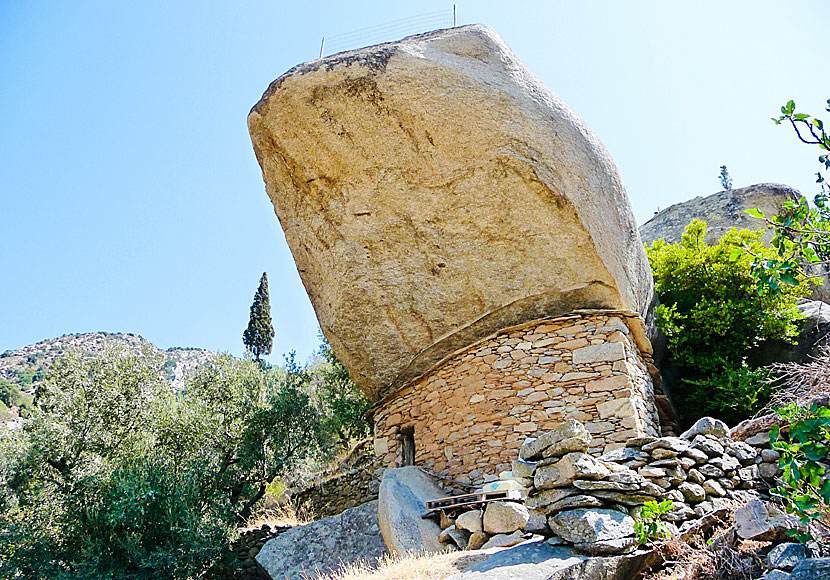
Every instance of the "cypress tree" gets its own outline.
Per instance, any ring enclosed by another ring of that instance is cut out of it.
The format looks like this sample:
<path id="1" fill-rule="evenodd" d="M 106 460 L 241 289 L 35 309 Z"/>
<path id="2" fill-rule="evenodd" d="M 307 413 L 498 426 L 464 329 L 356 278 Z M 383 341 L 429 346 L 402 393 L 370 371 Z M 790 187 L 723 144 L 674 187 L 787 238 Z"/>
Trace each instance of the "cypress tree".
<path id="1" fill-rule="evenodd" d="M 250 321 L 243 335 L 243 342 L 246 347 L 254 356 L 254 360 L 260 361 L 262 355 L 270 354 L 273 344 L 273 339 L 275 334 L 270 313 L 270 306 L 267 273 L 263 272 L 259 286 L 255 294 L 250 311 Z"/>

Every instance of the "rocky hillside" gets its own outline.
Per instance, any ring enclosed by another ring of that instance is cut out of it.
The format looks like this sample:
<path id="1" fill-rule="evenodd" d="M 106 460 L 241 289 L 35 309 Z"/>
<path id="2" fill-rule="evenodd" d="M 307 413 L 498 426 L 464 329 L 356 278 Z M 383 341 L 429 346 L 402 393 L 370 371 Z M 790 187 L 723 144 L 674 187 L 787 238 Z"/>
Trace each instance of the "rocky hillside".
<path id="1" fill-rule="evenodd" d="M 65 335 L 13 350 L 6 351 L 0 354 L 0 422 L 14 422 L 18 416 L 16 407 L 29 404 L 37 383 L 43 379 L 53 361 L 69 350 L 78 350 L 88 353 L 97 353 L 109 348 L 121 348 L 139 356 L 148 350 L 152 353 L 165 356 L 165 372 L 173 387 L 178 388 L 183 386 L 186 373 L 215 356 L 215 352 L 201 349 L 175 347 L 163 351 L 142 337 L 134 334 L 127 334 L 98 332 L 93 333 Z"/>

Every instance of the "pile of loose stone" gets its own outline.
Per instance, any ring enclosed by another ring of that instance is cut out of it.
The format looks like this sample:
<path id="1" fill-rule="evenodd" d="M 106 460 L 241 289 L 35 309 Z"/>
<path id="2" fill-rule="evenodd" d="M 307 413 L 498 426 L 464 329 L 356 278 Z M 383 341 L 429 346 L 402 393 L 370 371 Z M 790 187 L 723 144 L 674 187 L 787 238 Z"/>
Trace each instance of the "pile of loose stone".
<path id="1" fill-rule="evenodd" d="M 521 503 L 510 501 L 497 501 L 486 504 L 485 509 L 476 509 L 463 512 L 456 518 L 452 518 L 445 514 L 441 513 L 441 524 L 442 532 L 438 540 L 451 548 L 465 549 L 469 550 L 511 546 L 522 542 L 526 537 L 525 529 L 530 517 L 529 510 Z"/>
<path id="2" fill-rule="evenodd" d="M 525 442 L 520 451 L 520 460 L 513 463 L 513 475 L 529 489 L 526 505 L 530 510 L 526 530 L 554 537 L 594 554 L 624 552 L 635 547 L 633 523 L 643 504 L 651 500 L 672 499 L 673 509 L 663 518 L 679 526 L 688 521 L 697 519 L 733 500 L 744 503 L 768 488 L 761 476 L 775 477 L 778 459 L 744 442 L 734 441 L 729 437 L 727 426 L 719 420 L 704 418 L 679 437 L 645 437 L 629 440 L 624 446 L 596 458 L 587 453 L 592 438 L 583 424 L 570 420 Z"/>

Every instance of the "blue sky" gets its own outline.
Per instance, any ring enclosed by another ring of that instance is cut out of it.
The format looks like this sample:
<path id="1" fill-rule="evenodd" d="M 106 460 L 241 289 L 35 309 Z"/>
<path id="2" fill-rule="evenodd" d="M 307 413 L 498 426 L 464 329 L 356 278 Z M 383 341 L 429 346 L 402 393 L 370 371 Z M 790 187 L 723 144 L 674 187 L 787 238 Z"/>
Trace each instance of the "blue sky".
<path id="1" fill-rule="evenodd" d="M 450 7 L 452 2 L 391 2 L 169 1 L 159 2 L 0 0 L 0 352 L 66 333 L 102 331 L 138 333 L 161 347 L 194 346 L 240 354 L 252 297 L 263 270 L 269 274 L 276 339 L 272 362 L 294 348 L 303 361 L 317 348 L 317 323 L 265 191 L 247 133 L 246 116 L 271 81 L 294 65 L 317 56 L 321 38 Z M 616 159 L 639 224 L 670 204 L 718 191 L 718 167 L 726 162 L 737 187 L 765 181 L 783 182 L 813 194 L 817 154 L 768 119 L 791 97 L 803 110 L 819 114 L 830 92 L 824 31 L 830 21 L 830 1 L 579 1 L 468 1 L 458 2 L 459 22 L 492 25 L 528 67 L 587 122 Z"/>

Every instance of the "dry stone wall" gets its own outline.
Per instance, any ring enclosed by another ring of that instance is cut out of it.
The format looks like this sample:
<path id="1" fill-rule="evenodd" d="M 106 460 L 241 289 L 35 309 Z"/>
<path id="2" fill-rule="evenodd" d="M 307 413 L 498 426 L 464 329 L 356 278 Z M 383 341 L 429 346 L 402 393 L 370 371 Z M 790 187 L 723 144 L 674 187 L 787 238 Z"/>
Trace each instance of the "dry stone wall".
<path id="1" fill-rule="evenodd" d="M 447 359 L 425 377 L 378 404 L 374 414 L 376 454 L 393 468 L 405 463 L 404 450 L 407 436 L 414 440 L 414 463 L 440 476 L 465 484 L 479 484 L 510 465 L 525 438 L 540 430 L 549 429 L 569 418 L 584 422 L 593 437 L 591 450 L 600 452 L 619 447 L 633 437 L 660 435 L 652 381 L 648 368 L 651 362 L 647 341 L 637 339 L 642 326 L 635 314 L 607 311 L 588 311 L 555 319 L 537 321 L 504 330 Z"/>
<path id="2" fill-rule="evenodd" d="M 520 460 L 513 463 L 511 474 L 530 489 L 526 504 L 531 514 L 531 520 L 539 522 L 537 531 L 558 536 L 577 545 L 581 540 L 573 536 L 575 514 L 582 518 L 584 510 L 615 511 L 635 517 L 644 503 L 653 500 L 671 499 L 674 507 L 664 518 L 676 524 L 698 519 L 726 505 L 731 499 L 743 503 L 756 497 L 758 491 L 765 492 L 778 472 L 772 455 L 746 443 L 732 440 L 724 422 L 705 417 L 679 437 L 641 437 L 629 440 L 625 446 L 595 457 L 587 452 L 591 441 L 585 426 L 576 421 L 570 421 L 525 443 L 520 450 Z M 632 541 L 606 546 L 609 551 L 633 547 Z"/>
<path id="3" fill-rule="evenodd" d="M 380 458 L 370 457 L 352 470 L 318 482 L 295 494 L 293 498 L 299 508 L 311 514 L 316 518 L 332 516 L 367 502 L 378 499 L 378 492 L 383 470 Z"/>

